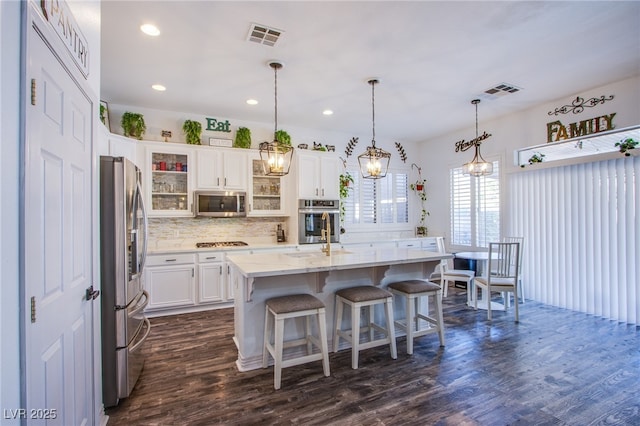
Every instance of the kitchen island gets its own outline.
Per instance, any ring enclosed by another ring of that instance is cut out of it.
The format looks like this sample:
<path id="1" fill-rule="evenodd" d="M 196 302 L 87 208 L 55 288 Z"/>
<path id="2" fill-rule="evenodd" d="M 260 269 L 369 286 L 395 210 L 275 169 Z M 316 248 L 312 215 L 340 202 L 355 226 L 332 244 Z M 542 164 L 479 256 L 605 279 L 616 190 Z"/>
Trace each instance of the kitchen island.
<path id="1" fill-rule="evenodd" d="M 385 288 L 390 282 L 408 279 L 427 278 L 441 259 L 453 258 L 452 254 L 444 254 L 416 249 L 398 248 L 354 248 L 333 250 L 329 257 L 319 249 L 315 251 L 304 251 L 287 253 L 229 254 L 227 260 L 231 268 L 230 277 L 235 294 L 234 311 L 235 342 L 238 349 L 237 367 L 241 372 L 261 368 L 264 330 L 265 300 L 273 297 L 299 293 L 313 294 L 325 303 L 327 316 L 327 328 L 331 345 L 334 317 L 334 294 L 336 290 L 361 285 L 375 285 Z M 302 324 L 290 322 L 285 329 L 285 339 L 300 335 Z M 404 306 L 395 305 L 394 310 L 398 316 L 404 315 Z"/>

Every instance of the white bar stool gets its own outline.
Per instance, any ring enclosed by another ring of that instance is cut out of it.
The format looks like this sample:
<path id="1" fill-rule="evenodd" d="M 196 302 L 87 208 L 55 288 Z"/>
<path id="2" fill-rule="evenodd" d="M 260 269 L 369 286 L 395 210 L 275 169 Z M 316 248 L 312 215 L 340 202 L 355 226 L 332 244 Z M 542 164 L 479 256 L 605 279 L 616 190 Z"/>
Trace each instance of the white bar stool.
<path id="1" fill-rule="evenodd" d="M 396 359 L 397 355 L 393 317 L 393 295 L 384 289 L 372 286 L 359 286 L 336 291 L 336 304 L 335 327 L 333 335 L 334 352 L 338 351 L 340 337 L 351 343 L 352 349 L 352 369 L 358 369 L 358 363 L 359 351 L 368 348 L 389 344 L 392 358 Z M 386 328 L 374 323 L 374 307 L 379 304 L 384 304 L 385 310 Z M 342 330 L 341 328 L 344 306 L 351 306 L 351 330 Z M 369 314 L 368 326 L 360 327 L 360 312 L 363 307 L 368 307 Z M 369 331 L 369 341 L 360 343 L 360 331 Z M 384 333 L 385 337 L 374 340 L 374 330 Z"/>
<path id="2" fill-rule="evenodd" d="M 444 328 L 442 305 L 442 291 L 440 286 L 434 283 L 423 280 L 407 280 L 405 281 L 393 282 L 388 285 L 389 290 L 396 295 L 404 297 L 406 305 L 406 320 L 402 321 L 396 321 L 395 324 L 406 332 L 407 345 L 407 354 L 413 354 L 413 339 L 422 336 L 433 333 L 438 333 L 441 347 L 445 345 Z M 435 318 L 430 316 L 428 312 L 424 313 L 419 312 L 420 298 L 424 296 L 428 297 L 432 296 L 434 300 L 435 310 Z M 435 327 L 421 328 L 419 320 L 422 319 Z"/>
<path id="3" fill-rule="evenodd" d="M 270 353 L 274 360 L 274 389 L 280 389 L 281 385 L 282 368 L 286 368 L 322 359 L 324 375 L 328 377 L 330 375 L 327 338 L 325 305 L 314 296 L 306 294 L 296 294 L 287 296 L 277 297 L 266 300 L 263 358 L 262 368 L 268 368 L 268 357 Z M 305 337 L 284 342 L 284 320 L 298 317 L 305 317 Z M 306 355 L 284 360 L 283 355 L 284 348 L 307 345 Z M 319 334 L 319 338 L 312 335 L 309 318 L 314 316 L 317 318 Z M 314 354 L 312 344 L 319 348 L 320 352 Z M 274 342 L 271 344 L 271 338 L 274 333 Z"/>

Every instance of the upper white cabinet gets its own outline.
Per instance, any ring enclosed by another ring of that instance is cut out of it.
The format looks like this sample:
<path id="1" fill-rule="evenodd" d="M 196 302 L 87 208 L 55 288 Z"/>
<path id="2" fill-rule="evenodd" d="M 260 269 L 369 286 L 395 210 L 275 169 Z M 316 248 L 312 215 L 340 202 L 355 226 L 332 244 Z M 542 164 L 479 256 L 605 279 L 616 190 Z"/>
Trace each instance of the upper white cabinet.
<path id="1" fill-rule="evenodd" d="M 250 182 L 248 190 L 248 197 L 249 201 L 248 216 L 285 216 L 285 197 L 282 195 L 286 193 L 284 190 L 285 178 L 278 176 L 267 176 L 264 172 L 264 161 L 260 159 L 259 152 L 252 151 L 249 156 L 249 160 Z"/>
<path id="2" fill-rule="evenodd" d="M 336 154 L 327 152 L 296 150 L 296 159 L 298 179 L 298 199 L 339 199 L 339 188 L 340 160 Z"/>
<path id="3" fill-rule="evenodd" d="M 196 171 L 196 189 L 212 189 L 242 191 L 247 191 L 247 165 L 248 151 L 241 149 L 226 149 L 202 147 L 195 150 L 197 160 Z"/>
<path id="4" fill-rule="evenodd" d="M 146 195 L 147 214 L 152 217 L 163 216 L 192 216 L 191 205 L 192 182 L 191 173 L 193 149 L 175 144 L 169 144 L 146 142 L 145 156 L 146 160 L 142 167 L 143 177 L 143 190 Z"/>

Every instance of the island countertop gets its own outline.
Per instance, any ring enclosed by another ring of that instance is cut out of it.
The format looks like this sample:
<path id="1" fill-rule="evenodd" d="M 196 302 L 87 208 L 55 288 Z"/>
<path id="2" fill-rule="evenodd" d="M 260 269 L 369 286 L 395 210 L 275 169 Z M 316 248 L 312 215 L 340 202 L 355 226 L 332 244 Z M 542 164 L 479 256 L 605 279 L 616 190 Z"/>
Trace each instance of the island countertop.
<path id="1" fill-rule="evenodd" d="M 333 250 L 329 256 L 319 250 L 311 251 L 284 253 L 234 254 L 227 254 L 227 261 L 233 264 L 242 275 L 248 278 L 264 277 L 329 271 L 417 263 L 452 258 L 453 254 L 426 251 L 422 250 L 402 248 L 350 248 Z"/>

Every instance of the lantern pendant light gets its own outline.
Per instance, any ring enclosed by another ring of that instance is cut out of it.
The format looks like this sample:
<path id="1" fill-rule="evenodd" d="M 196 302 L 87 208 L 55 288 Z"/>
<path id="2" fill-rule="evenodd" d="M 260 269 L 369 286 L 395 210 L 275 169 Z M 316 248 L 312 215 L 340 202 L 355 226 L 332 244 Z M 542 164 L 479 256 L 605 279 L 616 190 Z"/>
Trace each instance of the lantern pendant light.
<path id="1" fill-rule="evenodd" d="M 481 101 L 479 99 L 475 99 L 470 102 L 476 107 L 476 139 L 474 140 L 475 154 L 471 161 L 463 165 L 463 174 L 476 177 L 489 175 L 493 174 L 493 163 L 487 161 L 481 156 L 480 149 L 481 141 L 478 140 L 478 105 Z"/>
<path id="2" fill-rule="evenodd" d="M 277 139 L 278 126 L 277 123 L 277 71 L 283 67 L 283 63 L 274 61 L 268 64 L 274 71 L 274 78 L 275 120 L 274 137 L 273 142 L 262 142 L 259 147 L 260 157 L 263 164 L 265 175 L 272 176 L 283 176 L 288 174 L 290 169 L 293 152 L 293 147 L 289 144 L 285 144 Z"/>
<path id="3" fill-rule="evenodd" d="M 358 160 L 362 177 L 366 179 L 379 179 L 385 177 L 387 173 L 390 161 L 391 155 L 389 152 L 376 147 L 375 142 L 375 104 L 374 91 L 375 85 L 380 82 L 376 79 L 372 79 L 368 81 L 372 88 L 372 141 L 371 146 L 367 147 L 365 152 L 358 156 Z"/>

